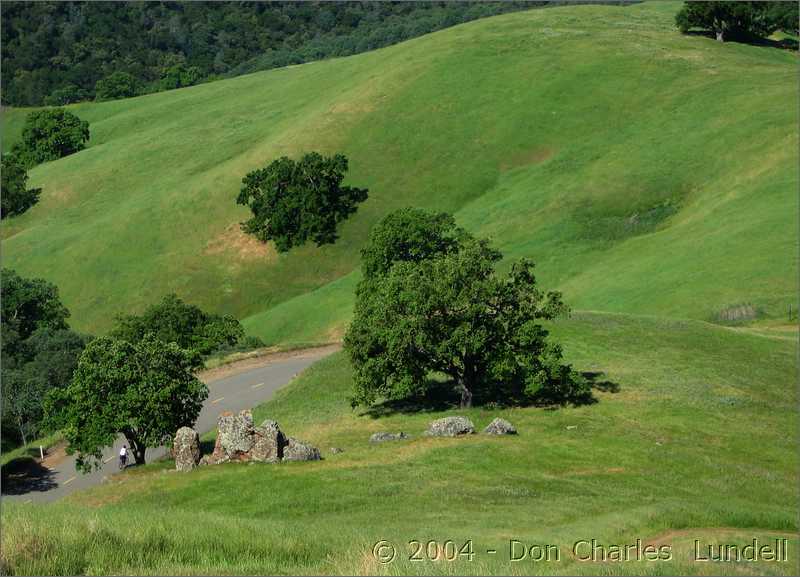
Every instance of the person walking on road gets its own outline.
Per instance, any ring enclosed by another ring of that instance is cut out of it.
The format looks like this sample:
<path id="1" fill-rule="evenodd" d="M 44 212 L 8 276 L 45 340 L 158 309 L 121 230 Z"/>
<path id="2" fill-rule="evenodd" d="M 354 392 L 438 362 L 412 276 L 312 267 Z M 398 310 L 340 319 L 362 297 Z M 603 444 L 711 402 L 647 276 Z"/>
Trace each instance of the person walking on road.
<path id="1" fill-rule="evenodd" d="M 126 467 L 127 461 L 127 446 L 123 445 L 119 453 L 119 469 L 123 469 Z"/>

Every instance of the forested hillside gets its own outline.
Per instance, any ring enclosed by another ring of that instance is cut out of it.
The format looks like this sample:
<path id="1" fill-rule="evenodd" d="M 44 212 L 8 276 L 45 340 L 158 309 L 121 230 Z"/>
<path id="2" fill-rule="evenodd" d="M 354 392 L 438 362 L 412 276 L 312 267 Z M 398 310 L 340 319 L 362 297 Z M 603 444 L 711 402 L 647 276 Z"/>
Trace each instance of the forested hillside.
<path id="1" fill-rule="evenodd" d="M 539 6 L 546 2 L 158 2 L 2 2 L 3 103 L 16 106 L 48 104 L 60 105 L 96 97 L 96 83 L 114 75 L 114 91 L 101 94 L 101 98 L 122 97 L 191 85 L 206 80 L 330 57 L 359 53 L 481 17 Z"/>

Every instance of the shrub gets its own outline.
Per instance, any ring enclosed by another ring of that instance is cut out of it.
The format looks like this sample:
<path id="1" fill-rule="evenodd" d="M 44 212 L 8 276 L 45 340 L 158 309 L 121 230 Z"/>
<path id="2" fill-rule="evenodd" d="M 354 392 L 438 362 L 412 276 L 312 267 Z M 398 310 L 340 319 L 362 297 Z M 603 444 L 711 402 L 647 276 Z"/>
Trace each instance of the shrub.
<path id="1" fill-rule="evenodd" d="M 137 84 L 136 80 L 131 74 L 121 71 L 117 71 L 102 79 L 97 81 L 95 85 L 95 97 L 97 101 L 103 101 L 131 97 L 136 95 L 137 91 Z"/>
<path id="2" fill-rule="evenodd" d="M 2 160 L 2 189 L 0 197 L 0 219 L 21 214 L 37 203 L 42 189 L 37 188 L 31 189 L 27 188 L 28 175 L 24 165 L 14 155 L 3 155 Z"/>
<path id="3" fill-rule="evenodd" d="M 245 334 L 240 322 L 233 317 L 208 314 L 198 307 L 184 302 L 174 294 L 169 294 L 159 303 L 149 307 L 140 315 L 122 315 L 117 320 L 117 327 L 110 333 L 113 337 L 135 343 L 141 340 L 149 333 L 165 343 L 172 342 L 185 349 L 194 351 L 201 355 L 207 355 L 221 346 L 234 346 Z"/>
<path id="4" fill-rule="evenodd" d="M 13 148 L 13 153 L 28 167 L 44 162 L 58 159 L 84 149 L 89 137 L 89 123 L 62 108 L 40 110 L 30 113 L 26 119 L 22 134 L 22 140 Z"/>

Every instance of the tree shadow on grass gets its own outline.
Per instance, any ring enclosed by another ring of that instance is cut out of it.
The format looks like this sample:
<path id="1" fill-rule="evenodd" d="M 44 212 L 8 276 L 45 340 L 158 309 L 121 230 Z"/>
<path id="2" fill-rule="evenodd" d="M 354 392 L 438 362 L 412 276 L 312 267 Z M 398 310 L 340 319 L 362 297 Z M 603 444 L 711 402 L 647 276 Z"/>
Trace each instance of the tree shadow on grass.
<path id="1" fill-rule="evenodd" d="M 757 46 L 775 48 L 785 50 L 797 51 L 800 47 L 797 40 L 790 38 L 783 38 L 778 40 L 769 38 L 755 37 L 732 37 L 724 39 L 726 43 L 732 42 Z M 708 31 L 696 30 L 692 30 L 685 33 L 688 36 L 697 36 L 715 39 L 715 33 Z"/>
<path id="2" fill-rule="evenodd" d="M 588 382 L 591 388 L 603 392 L 616 393 L 620 391 L 620 384 L 604 379 L 605 373 L 601 371 L 586 371 L 581 373 L 581 374 Z"/>
<path id="3" fill-rule="evenodd" d="M 55 488 L 57 484 L 54 479 L 54 472 L 42 465 L 34 459 L 27 457 L 20 457 L 9 462 L 2 466 L 2 495 L 21 495 L 33 492 L 45 492 Z"/>
<path id="4" fill-rule="evenodd" d="M 363 411 L 360 415 L 370 417 L 374 419 L 399 414 L 435 413 L 459 408 L 460 393 L 456 391 L 453 383 L 449 381 L 438 381 L 430 380 L 426 388 L 426 393 L 401 399 L 391 399 L 375 404 Z M 508 396 L 508 402 L 500 403 L 492 401 L 482 403 L 477 401 L 475 406 L 490 409 L 500 409 L 525 406 L 534 407 L 540 407 L 546 410 L 555 410 L 566 405 L 579 406 L 589 405 L 597 403 L 598 399 L 594 396 L 593 391 L 616 393 L 620 390 L 619 384 L 604 378 L 606 373 L 600 371 L 588 371 L 580 373 L 587 382 L 590 388 L 584 392 L 570 396 L 560 402 L 553 402 L 546 399 L 525 402 Z"/>
<path id="5" fill-rule="evenodd" d="M 401 399 L 389 399 L 371 406 L 361 413 L 374 419 L 397 414 L 411 414 L 441 412 L 459 407 L 458 397 L 453 389 L 453 383 L 430 380 L 426 387 L 426 393 Z"/>
<path id="6" fill-rule="evenodd" d="M 584 371 L 579 374 L 587 381 L 588 389 L 567 397 L 561 403 L 539 403 L 538 406 L 542 406 L 548 410 L 555 410 L 565 405 L 580 406 L 590 405 L 598 403 L 599 399 L 594 394 L 594 390 L 604 392 L 615 393 L 619 392 L 620 388 L 619 384 L 603 378 L 606 374 L 601 371 Z"/>

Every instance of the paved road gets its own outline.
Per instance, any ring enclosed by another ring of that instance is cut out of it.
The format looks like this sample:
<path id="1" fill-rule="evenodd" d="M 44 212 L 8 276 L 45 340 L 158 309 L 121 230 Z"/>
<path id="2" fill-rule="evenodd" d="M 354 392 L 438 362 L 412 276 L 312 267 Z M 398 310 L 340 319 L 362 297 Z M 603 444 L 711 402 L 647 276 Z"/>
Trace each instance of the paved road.
<path id="1" fill-rule="evenodd" d="M 333 347 L 302 352 L 287 358 L 281 358 L 243 372 L 208 382 L 209 396 L 195 424 L 195 429 L 202 432 L 213 429 L 216 425 L 217 416 L 223 411 L 237 411 L 252 407 L 270 398 L 275 391 L 287 383 L 297 374 L 321 358 L 333 352 Z M 10 487 L 4 487 L 2 498 L 21 502 L 33 501 L 40 502 L 52 501 L 78 490 L 87 488 L 102 482 L 103 477 L 118 472 L 117 455 L 125 439 L 121 436 L 115 446 L 104 451 L 104 464 L 102 469 L 85 475 L 76 471 L 74 457 L 67 457 L 51 469 L 39 466 L 31 481 L 23 486 L 16 484 Z M 162 448 L 147 449 L 146 458 L 148 462 L 164 455 L 166 450 Z"/>

